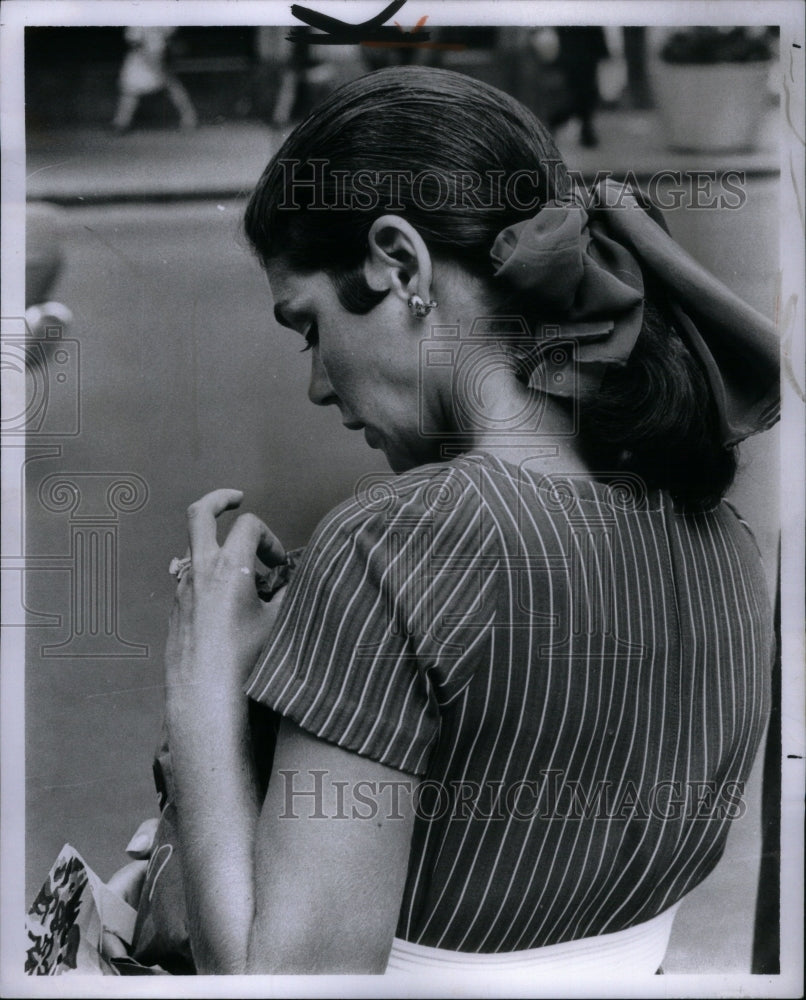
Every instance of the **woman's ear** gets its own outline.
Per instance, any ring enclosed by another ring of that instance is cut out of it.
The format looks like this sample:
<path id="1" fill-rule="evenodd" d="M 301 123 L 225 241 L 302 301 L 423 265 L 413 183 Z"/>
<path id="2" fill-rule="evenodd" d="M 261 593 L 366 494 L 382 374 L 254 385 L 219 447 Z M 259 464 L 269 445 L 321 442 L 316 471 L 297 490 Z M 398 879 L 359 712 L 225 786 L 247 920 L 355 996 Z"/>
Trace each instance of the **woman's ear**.
<path id="1" fill-rule="evenodd" d="M 394 215 L 385 215 L 374 221 L 368 235 L 369 250 L 365 266 L 365 277 L 370 286 L 376 291 L 390 290 L 405 302 L 415 293 L 428 303 L 431 297 L 432 269 L 431 256 L 425 243 L 416 229 L 402 217 Z"/>

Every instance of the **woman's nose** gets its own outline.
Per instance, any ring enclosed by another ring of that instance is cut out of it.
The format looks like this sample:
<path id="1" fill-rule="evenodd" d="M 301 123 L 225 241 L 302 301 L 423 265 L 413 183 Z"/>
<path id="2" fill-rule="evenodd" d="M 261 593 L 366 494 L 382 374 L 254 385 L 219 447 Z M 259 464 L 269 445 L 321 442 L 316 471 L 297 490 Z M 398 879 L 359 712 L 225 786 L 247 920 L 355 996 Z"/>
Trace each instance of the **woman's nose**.
<path id="1" fill-rule="evenodd" d="M 320 406 L 331 405 L 337 403 L 337 397 L 330 383 L 325 370 L 318 356 L 318 351 L 315 347 L 312 351 L 311 372 L 308 394 L 310 401 Z"/>

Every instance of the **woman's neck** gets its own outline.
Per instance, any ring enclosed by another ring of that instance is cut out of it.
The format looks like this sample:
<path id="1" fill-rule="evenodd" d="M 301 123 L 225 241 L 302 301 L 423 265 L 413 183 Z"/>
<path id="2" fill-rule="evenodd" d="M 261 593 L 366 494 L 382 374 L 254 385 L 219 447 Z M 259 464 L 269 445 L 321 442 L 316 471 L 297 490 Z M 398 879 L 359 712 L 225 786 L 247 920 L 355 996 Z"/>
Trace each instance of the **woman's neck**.
<path id="1" fill-rule="evenodd" d="M 452 363 L 420 367 L 421 389 L 429 423 L 449 430 L 441 451 L 483 451 L 517 464 L 527 461 L 546 473 L 592 474 L 581 453 L 572 409 L 565 401 L 528 387 L 518 375 L 524 368 L 523 350 L 519 350 L 522 323 L 509 330 L 508 317 L 499 315 L 485 282 L 459 267 L 442 261 L 435 271 L 435 297 L 442 303 L 432 318 L 434 324 L 446 326 L 457 332 L 441 345 Z M 496 318 L 492 327 L 479 317 Z M 532 337 L 526 336 L 527 345 L 532 347 Z"/>
<path id="2" fill-rule="evenodd" d="M 528 462 L 532 470 L 555 474 L 592 474 L 579 449 L 579 436 L 575 429 L 572 410 L 560 401 L 537 390 L 530 389 L 517 378 L 512 370 L 498 363 L 491 357 L 485 366 L 479 365 L 479 379 L 465 380 L 461 386 L 456 379 L 453 387 L 457 429 L 467 431 L 466 450 L 486 452 L 514 464 Z"/>

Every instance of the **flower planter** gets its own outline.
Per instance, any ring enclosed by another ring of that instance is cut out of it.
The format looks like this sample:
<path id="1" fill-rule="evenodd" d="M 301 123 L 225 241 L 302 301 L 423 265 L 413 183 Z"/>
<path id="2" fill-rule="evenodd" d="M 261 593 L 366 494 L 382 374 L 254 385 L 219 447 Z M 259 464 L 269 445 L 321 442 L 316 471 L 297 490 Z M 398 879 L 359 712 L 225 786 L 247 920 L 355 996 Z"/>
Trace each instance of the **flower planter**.
<path id="1" fill-rule="evenodd" d="M 708 65 L 657 63 L 653 72 L 656 102 L 660 113 L 668 146 L 673 149 L 705 151 L 750 150 L 756 146 L 767 96 L 768 61 L 745 63 L 721 63 Z"/>

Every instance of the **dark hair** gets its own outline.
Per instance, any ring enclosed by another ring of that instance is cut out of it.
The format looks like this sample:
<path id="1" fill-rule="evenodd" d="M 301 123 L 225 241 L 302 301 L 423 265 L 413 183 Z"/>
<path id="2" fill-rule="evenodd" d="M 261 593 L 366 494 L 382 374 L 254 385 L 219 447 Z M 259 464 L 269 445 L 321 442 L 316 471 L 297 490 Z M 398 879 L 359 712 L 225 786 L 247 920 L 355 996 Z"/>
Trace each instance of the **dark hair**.
<path id="1" fill-rule="evenodd" d="M 580 407 L 580 427 L 582 443 L 592 467 L 599 470 L 625 470 L 640 476 L 648 487 L 666 489 L 679 504 L 691 510 L 705 510 L 717 504 L 732 482 L 737 468 L 736 449 L 723 447 L 715 403 L 706 375 L 681 338 L 666 310 L 650 299 L 645 299 L 643 327 L 625 366 L 609 365 L 596 396 Z"/>
<path id="2" fill-rule="evenodd" d="M 520 170 L 538 177 L 534 197 L 538 205 L 571 189 L 566 167 L 548 132 L 519 102 L 500 91 L 458 73 L 423 67 L 396 67 L 369 74 L 336 90 L 292 133 L 264 171 L 245 211 L 245 232 L 264 264 L 280 254 L 294 268 L 327 271 L 342 285 L 338 292 L 349 300 L 358 290 L 341 282 L 346 273 L 359 271 L 365 258 L 368 233 L 374 219 L 388 211 L 399 211 L 417 228 L 433 254 L 448 256 L 481 277 L 490 278 L 489 250 L 499 230 L 536 212 L 537 204 L 525 213 L 502 198 L 489 198 L 490 206 L 470 205 L 460 189 L 463 176 L 511 176 Z M 368 197 L 360 179 L 371 172 L 390 179 L 403 169 L 421 180 L 417 187 L 402 177 L 395 180 L 397 190 L 380 204 L 361 207 Z M 316 193 L 307 184 L 326 160 L 327 168 L 319 171 Z M 325 211 L 319 205 L 350 206 Z M 441 199 L 445 207 L 428 209 Z"/>
<path id="3" fill-rule="evenodd" d="M 417 228 L 433 255 L 451 259 L 486 281 L 492 302 L 505 297 L 493 281 L 489 251 L 500 230 L 534 214 L 542 203 L 568 194 L 572 183 L 561 157 L 545 127 L 519 102 L 487 84 L 450 71 L 410 66 L 381 70 L 350 82 L 333 93 L 290 135 L 262 175 L 245 211 L 245 233 L 264 266 L 280 256 L 294 269 L 327 272 L 344 307 L 355 313 L 368 313 L 387 293 L 370 290 L 363 276 L 368 233 L 374 219 L 391 210 L 403 214 Z M 694 506 L 706 505 L 721 497 L 732 481 L 736 463 L 733 452 L 723 450 L 717 434 L 713 403 L 707 381 L 662 308 L 648 300 L 642 332 L 627 365 L 607 372 L 599 397 L 582 408 L 582 434 L 594 470 L 630 469 L 652 486 L 669 490 L 677 499 Z M 462 175 L 486 178 L 526 176 L 532 180 L 534 197 L 529 205 L 512 198 L 464 197 Z M 372 203 L 359 179 L 374 174 L 397 179 L 393 204 Z"/>

